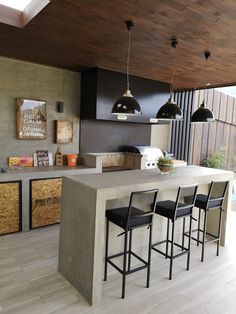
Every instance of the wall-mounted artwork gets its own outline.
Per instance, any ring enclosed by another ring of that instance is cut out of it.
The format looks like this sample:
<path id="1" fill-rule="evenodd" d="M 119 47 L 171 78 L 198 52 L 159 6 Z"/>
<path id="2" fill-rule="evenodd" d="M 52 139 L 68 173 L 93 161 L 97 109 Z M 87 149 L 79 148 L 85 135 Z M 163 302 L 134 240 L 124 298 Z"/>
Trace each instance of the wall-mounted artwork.
<path id="1" fill-rule="evenodd" d="M 68 121 L 64 120 L 56 120 L 56 143 L 59 144 L 64 144 L 71 143 L 73 139 L 73 122 Z"/>
<path id="2" fill-rule="evenodd" d="M 17 98 L 16 101 L 17 118 L 16 129 L 16 135 L 17 139 L 33 139 L 31 140 L 46 139 L 46 101 L 42 100 L 37 100 Z"/>

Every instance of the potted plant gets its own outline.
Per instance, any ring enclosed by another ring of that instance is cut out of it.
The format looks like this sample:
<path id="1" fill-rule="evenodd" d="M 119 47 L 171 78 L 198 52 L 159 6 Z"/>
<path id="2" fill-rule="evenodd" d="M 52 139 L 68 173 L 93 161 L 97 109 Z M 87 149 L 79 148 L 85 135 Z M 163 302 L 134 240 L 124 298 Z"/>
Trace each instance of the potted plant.
<path id="1" fill-rule="evenodd" d="M 173 166 L 173 159 L 170 157 L 166 155 L 163 155 L 165 156 L 159 158 L 158 162 L 158 166 L 161 172 L 161 173 L 165 173 L 167 174 L 172 170 Z"/>
<path id="2" fill-rule="evenodd" d="M 202 166 L 212 168 L 222 169 L 224 165 L 225 160 L 224 159 L 224 149 L 222 148 L 218 151 L 216 151 L 210 154 L 207 158 L 203 160 L 202 165 Z"/>

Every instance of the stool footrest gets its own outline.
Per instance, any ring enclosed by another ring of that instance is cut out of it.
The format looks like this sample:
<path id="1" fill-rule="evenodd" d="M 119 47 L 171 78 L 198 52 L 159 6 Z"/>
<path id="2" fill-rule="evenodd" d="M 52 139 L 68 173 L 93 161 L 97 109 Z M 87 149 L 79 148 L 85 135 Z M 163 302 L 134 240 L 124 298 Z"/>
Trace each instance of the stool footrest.
<path id="1" fill-rule="evenodd" d="M 157 252 L 170 259 L 172 257 L 168 254 L 167 254 L 164 252 L 155 248 L 155 246 L 160 245 L 167 242 L 170 243 L 172 242 L 169 240 L 164 240 L 153 244 L 152 247 L 153 250 Z M 174 245 L 182 249 L 183 251 L 174 255 L 173 254 L 173 259 L 174 259 L 187 253 L 190 251 L 188 248 L 184 247 L 178 243 L 176 242 L 174 242 Z"/>
<path id="2" fill-rule="evenodd" d="M 146 268 L 148 267 L 148 262 L 143 259 L 135 253 L 131 251 L 127 251 L 126 253 L 122 252 L 117 254 L 112 255 L 108 257 L 107 257 L 106 261 L 118 271 L 122 274 L 126 274 L 127 275 Z M 110 260 L 112 259 L 120 256 L 124 256 L 125 254 L 129 255 L 130 254 L 143 263 L 144 265 L 136 267 L 127 271 L 123 272 L 123 270 Z"/>
<path id="3" fill-rule="evenodd" d="M 204 243 L 213 242 L 219 240 L 219 237 L 208 232 L 206 232 L 206 234 L 214 238 L 212 239 L 206 240 Z M 201 243 L 199 244 L 203 244 L 203 242 L 203 241 L 192 236 L 191 239 L 195 241 Z M 185 231 L 184 236 L 189 237 L 189 232 L 186 232 Z M 196 232 L 199 230 L 197 229 L 193 230 L 192 231 L 192 232 Z M 203 230 L 199 229 L 200 232 L 204 232 Z"/>

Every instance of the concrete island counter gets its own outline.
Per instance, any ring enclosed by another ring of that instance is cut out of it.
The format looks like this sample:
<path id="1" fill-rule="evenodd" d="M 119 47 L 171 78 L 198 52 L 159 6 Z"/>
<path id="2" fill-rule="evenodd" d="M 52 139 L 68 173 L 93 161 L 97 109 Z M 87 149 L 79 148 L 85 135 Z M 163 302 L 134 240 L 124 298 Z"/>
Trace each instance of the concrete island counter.
<path id="1" fill-rule="evenodd" d="M 129 197 L 131 192 L 148 189 L 158 188 L 160 191 L 158 196 L 158 200 L 165 199 L 171 197 L 175 199 L 177 190 L 179 186 L 197 183 L 199 184 L 198 192 L 207 193 L 209 184 L 213 180 L 229 180 L 229 187 L 224 205 L 225 209 L 222 225 L 222 233 L 221 244 L 224 245 L 225 241 L 227 214 L 229 211 L 231 203 L 230 199 L 231 195 L 233 179 L 233 172 L 227 171 L 200 167 L 198 166 L 188 166 L 179 168 L 168 176 L 161 176 L 158 169 L 152 170 L 133 170 L 120 172 L 69 176 L 63 178 L 61 222 L 60 229 L 59 256 L 59 270 L 86 299 L 92 306 L 101 300 L 102 290 L 102 277 L 103 271 L 105 212 L 106 208 L 117 207 Z M 214 229 L 215 225 L 214 214 L 209 216 L 208 230 Z M 154 229 L 155 233 L 161 232 L 163 226 L 156 228 L 154 220 Z M 115 249 L 119 251 L 119 247 L 110 246 Z"/>

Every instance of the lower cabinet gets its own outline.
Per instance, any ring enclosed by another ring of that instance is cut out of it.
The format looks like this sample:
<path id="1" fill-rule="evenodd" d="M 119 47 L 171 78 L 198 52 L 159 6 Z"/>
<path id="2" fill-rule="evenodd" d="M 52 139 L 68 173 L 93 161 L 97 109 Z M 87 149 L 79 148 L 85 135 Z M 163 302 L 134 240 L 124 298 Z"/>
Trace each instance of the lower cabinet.
<path id="1" fill-rule="evenodd" d="M 0 235 L 16 232 L 22 231 L 21 216 L 22 211 L 21 198 L 21 181 L 12 181 L 8 182 L 0 182 Z"/>
<path id="2" fill-rule="evenodd" d="M 62 182 L 62 178 L 49 178 L 45 179 L 38 179 L 30 180 L 30 229 L 36 228 L 53 224 L 60 222 L 61 195 Z"/>

